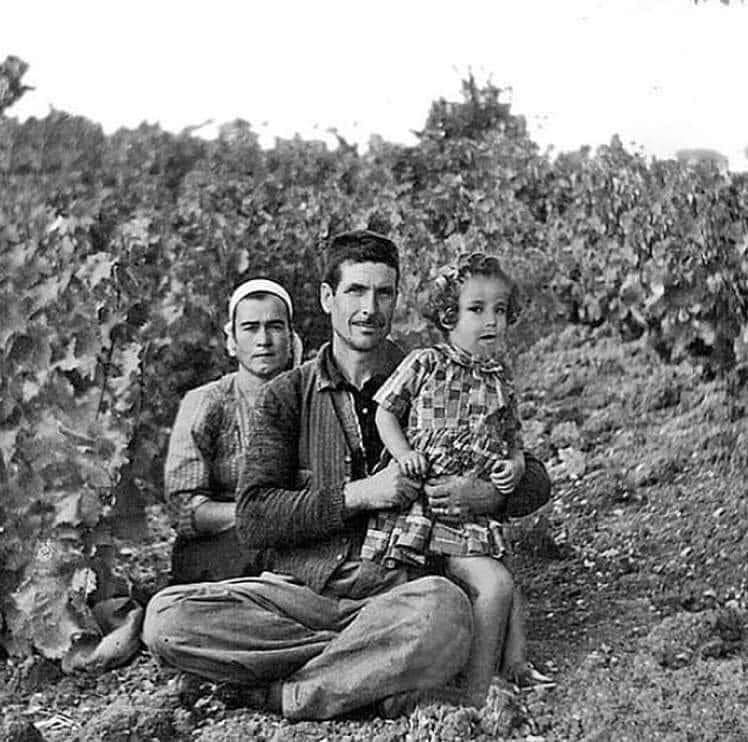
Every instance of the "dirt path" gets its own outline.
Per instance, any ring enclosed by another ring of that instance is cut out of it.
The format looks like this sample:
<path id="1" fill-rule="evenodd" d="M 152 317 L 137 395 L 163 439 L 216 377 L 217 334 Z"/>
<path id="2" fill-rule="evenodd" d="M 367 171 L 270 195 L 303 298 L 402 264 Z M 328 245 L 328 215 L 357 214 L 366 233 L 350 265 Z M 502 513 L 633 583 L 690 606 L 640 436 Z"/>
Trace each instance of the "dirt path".
<path id="1" fill-rule="evenodd" d="M 748 655 L 744 643 L 746 587 L 748 579 L 748 500 L 744 475 L 748 458 L 744 400 L 728 395 L 724 381 L 699 382 L 696 370 L 687 364 L 665 367 L 642 343 L 626 343 L 573 328 L 540 343 L 519 361 L 526 443 L 547 461 L 555 482 L 554 501 L 535 515 L 510 525 L 517 575 L 529 600 L 530 653 L 541 670 L 550 670 L 558 681 L 557 689 L 515 695 L 508 686 L 497 684 L 486 707 L 479 712 L 434 704 L 416 710 L 411 716 L 391 722 L 368 718 L 290 725 L 278 718 L 232 708 L 208 696 L 188 710 L 177 705 L 173 672 L 159 668 L 144 654 L 128 667 L 97 677 L 63 677 L 48 663 L 37 661 L 22 667 L 4 665 L 5 690 L 0 694 L 6 717 L 35 723 L 46 740 L 234 739 L 311 740 L 438 740 L 520 738 L 538 740 L 748 740 L 748 699 L 743 666 Z M 145 547 L 133 544 L 126 563 L 132 578 L 147 591 L 157 588 L 167 562 L 169 534 L 159 508 L 152 509 L 153 540 Z"/>

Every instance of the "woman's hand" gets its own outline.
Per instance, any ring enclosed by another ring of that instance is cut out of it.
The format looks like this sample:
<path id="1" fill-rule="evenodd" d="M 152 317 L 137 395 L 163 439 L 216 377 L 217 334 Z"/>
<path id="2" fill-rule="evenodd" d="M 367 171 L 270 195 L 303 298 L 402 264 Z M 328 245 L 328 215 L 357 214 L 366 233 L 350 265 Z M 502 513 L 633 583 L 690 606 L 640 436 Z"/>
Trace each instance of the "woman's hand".
<path id="1" fill-rule="evenodd" d="M 492 483 L 470 475 L 450 475 L 428 479 L 423 489 L 430 507 L 436 517 L 449 518 L 465 521 L 476 515 L 496 515 L 504 509 L 505 495 L 499 492 Z"/>

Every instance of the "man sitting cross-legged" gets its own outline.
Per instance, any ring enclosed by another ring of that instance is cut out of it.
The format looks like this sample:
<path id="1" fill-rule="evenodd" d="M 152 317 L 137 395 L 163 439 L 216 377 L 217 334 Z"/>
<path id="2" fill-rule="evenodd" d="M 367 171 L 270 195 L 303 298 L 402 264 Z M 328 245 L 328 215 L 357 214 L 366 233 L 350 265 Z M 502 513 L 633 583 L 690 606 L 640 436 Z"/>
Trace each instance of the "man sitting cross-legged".
<path id="1" fill-rule="evenodd" d="M 266 384 L 257 401 L 237 496 L 237 534 L 246 547 L 264 551 L 266 571 L 258 577 L 166 588 L 150 600 L 145 621 L 144 640 L 154 654 L 182 670 L 216 681 L 231 681 L 248 687 L 247 698 L 290 719 L 327 719 L 377 702 L 385 712 L 402 708 L 400 701 L 447 683 L 466 664 L 472 640 L 472 612 L 468 596 L 447 578 L 416 573 L 410 566 L 390 570 L 359 558 L 370 511 L 407 506 L 419 496 L 422 484 L 402 474 L 396 463 L 370 475 L 383 449 L 374 424 L 374 394 L 403 356 L 387 338 L 396 301 L 399 266 L 396 246 L 384 236 L 364 230 L 340 234 L 332 240 L 321 290 L 322 309 L 331 317 L 332 341 L 323 346 L 316 358 Z M 541 462 L 527 455 L 525 475 L 507 501 L 489 482 L 458 476 L 425 487 L 426 497 L 443 497 L 447 491 L 476 512 L 499 512 L 505 507 L 510 516 L 530 512 L 548 499 L 550 484 Z"/>

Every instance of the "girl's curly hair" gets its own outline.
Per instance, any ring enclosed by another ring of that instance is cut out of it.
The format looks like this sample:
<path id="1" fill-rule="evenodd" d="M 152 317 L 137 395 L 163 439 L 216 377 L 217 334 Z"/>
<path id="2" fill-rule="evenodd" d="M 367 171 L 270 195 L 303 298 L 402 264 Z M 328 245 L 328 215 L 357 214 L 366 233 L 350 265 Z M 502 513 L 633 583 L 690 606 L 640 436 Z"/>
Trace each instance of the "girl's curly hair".
<path id="1" fill-rule="evenodd" d="M 517 285 L 511 277 L 505 273 L 496 257 L 480 252 L 461 254 L 455 263 L 442 268 L 433 283 L 433 287 L 422 311 L 423 316 L 431 321 L 445 334 L 454 328 L 458 320 L 459 300 L 462 284 L 472 276 L 496 277 L 506 284 L 510 291 L 507 309 L 507 322 L 511 324 L 517 321 L 519 313 L 519 299 Z"/>

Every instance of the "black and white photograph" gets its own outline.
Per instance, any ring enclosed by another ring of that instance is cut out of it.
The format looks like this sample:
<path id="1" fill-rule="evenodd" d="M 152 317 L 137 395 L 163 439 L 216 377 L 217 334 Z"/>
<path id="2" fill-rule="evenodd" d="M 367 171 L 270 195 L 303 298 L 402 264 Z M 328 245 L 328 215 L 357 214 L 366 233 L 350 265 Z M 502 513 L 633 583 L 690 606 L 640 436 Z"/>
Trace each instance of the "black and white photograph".
<path id="1" fill-rule="evenodd" d="M 128 0 L 24 0 L 0 10 L 0 740 L 7 742 L 487 742 L 748 741 L 748 71 L 748 7 L 744 0 L 399 0 Z"/>

